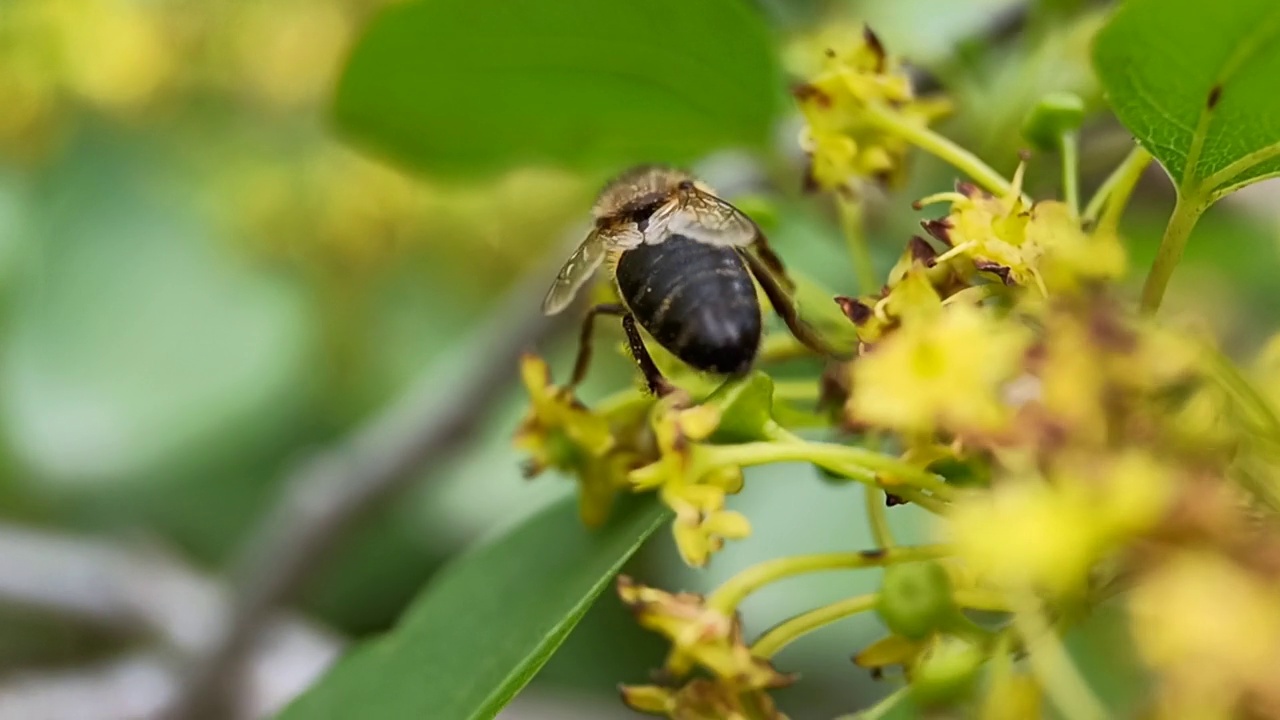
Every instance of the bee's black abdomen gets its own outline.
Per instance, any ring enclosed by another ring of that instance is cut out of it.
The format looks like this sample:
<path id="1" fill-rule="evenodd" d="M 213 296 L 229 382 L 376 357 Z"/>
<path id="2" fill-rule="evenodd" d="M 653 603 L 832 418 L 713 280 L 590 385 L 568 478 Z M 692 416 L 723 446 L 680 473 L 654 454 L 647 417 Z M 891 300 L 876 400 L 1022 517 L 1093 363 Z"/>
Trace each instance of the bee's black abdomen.
<path id="1" fill-rule="evenodd" d="M 761 335 L 761 313 L 752 279 L 744 261 L 734 248 L 709 245 L 676 234 L 655 245 L 641 245 L 622 253 L 616 268 L 616 278 L 622 299 L 641 326 L 663 346 L 684 362 L 702 371 L 725 374 L 740 374 L 750 369 L 759 347 Z"/>

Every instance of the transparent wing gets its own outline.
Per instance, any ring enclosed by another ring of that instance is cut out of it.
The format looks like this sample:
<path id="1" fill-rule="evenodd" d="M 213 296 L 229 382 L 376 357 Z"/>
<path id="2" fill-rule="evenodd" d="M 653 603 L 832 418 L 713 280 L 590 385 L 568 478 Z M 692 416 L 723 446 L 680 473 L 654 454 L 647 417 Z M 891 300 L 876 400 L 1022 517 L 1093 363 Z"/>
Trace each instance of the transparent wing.
<path id="1" fill-rule="evenodd" d="M 572 301 L 580 290 L 589 280 L 602 263 L 610 249 L 633 247 L 641 243 L 644 238 L 632 227 L 622 227 L 609 230 L 594 229 L 564 264 L 544 299 L 543 310 L 546 315 L 554 315 L 564 310 Z"/>
<path id="2" fill-rule="evenodd" d="M 731 204 L 708 192 L 697 188 L 682 190 L 679 196 L 656 211 L 650 219 L 645 234 L 645 242 L 656 243 L 673 234 L 679 234 L 701 242 L 723 246 L 746 247 L 752 244 L 760 233 L 753 221 Z"/>

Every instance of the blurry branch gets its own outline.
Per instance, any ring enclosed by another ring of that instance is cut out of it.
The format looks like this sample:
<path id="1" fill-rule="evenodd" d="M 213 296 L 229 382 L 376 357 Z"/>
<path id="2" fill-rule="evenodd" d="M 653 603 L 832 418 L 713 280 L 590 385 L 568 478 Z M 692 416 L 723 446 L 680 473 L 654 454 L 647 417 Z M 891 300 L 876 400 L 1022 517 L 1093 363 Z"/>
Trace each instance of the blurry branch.
<path id="1" fill-rule="evenodd" d="M 97 666 L 53 673 L 26 673 L 11 675 L 0 684 L 0 719 L 74 717 L 82 720 L 140 718 L 157 709 L 178 692 L 179 669 L 173 659 L 201 654 L 215 639 L 211 632 L 227 609 L 227 593 L 216 583 L 157 550 L 108 543 L 99 538 L 84 538 L 0 525 L 0 603 L 73 617 L 100 626 L 153 636 L 165 647 L 161 650 L 113 659 Z M 256 718 L 274 711 L 318 676 L 337 656 L 342 646 L 338 638 L 297 620 L 283 620 L 263 629 L 250 648 L 246 690 L 237 700 L 235 715 Z"/>
<path id="2" fill-rule="evenodd" d="M 468 355 L 476 359 L 467 376 L 452 382 L 430 367 L 406 394 L 339 443 L 299 465 L 284 481 L 282 495 L 241 551 L 233 603 L 213 645 L 194 662 L 182 691 L 162 716 L 168 718 L 225 718 L 225 703 L 235 695 L 241 660 L 275 609 L 292 601 L 361 519 L 404 488 L 428 465 L 435 469 L 476 433 L 491 407 L 517 375 L 518 357 L 532 348 L 572 312 L 550 319 L 541 314 L 541 301 L 546 288 L 568 251 L 544 271 L 532 273 L 501 300 L 480 335 L 480 347 L 468 347 Z"/>

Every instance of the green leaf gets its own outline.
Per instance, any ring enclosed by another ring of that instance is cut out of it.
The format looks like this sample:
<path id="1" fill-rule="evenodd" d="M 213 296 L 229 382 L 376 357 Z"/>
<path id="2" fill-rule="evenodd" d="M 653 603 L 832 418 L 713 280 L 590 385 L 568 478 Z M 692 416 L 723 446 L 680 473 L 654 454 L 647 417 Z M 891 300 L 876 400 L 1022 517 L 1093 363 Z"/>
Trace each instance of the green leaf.
<path id="1" fill-rule="evenodd" d="M 460 558 L 432 582 L 391 632 L 356 648 L 311 689 L 282 712 L 282 720 L 374 718 L 381 720 L 467 720 L 492 717 L 535 675 L 628 558 L 667 517 L 667 511 L 649 496 L 632 504 L 598 532 L 581 527 L 575 497 L 561 500 L 505 535 Z"/>
<path id="2" fill-rule="evenodd" d="M 1164 165 L 1184 198 L 1203 206 L 1240 187 L 1280 173 L 1280 93 L 1275 92 L 1275 79 L 1280 76 L 1280 4 L 1272 0 L 1234 0 L 1214 3 L 1201 0 L 1127 0 L 1099 35 L 1094 48 L 1094 64 L 1117 116 L 1145 147 Z"/>
<path id="3" fill-rule="evenodd" d="M 556 0 L 508 2 L 497 12 L 492 4 L 470 0 L 422 0 L 390 7 L 374 20 L 356 47 L 339 84 L 335 112 L 340 127 L 356 141 L 426 171 L 441 175 L 462 175 L 496 171 L 522 164 L 549 163 L 576 169 L 611 169 L 637 162 L 686 162 L 715 149 L 730 146 L 762 147 L 769 139 L 782 86 L 768 26 L 744 0 Z"/>
<path id="4" fill-rule="evenodd" d="M 772 416 L 774 386 L 771 377 L 757 370 L 741 378 L 730 379 L 724 383 L 703 402 L 718 407 L 722 416 L 713 438 L 719 442 L 746 442 L 769 439 L 770 429 L 774 424 Z"/>

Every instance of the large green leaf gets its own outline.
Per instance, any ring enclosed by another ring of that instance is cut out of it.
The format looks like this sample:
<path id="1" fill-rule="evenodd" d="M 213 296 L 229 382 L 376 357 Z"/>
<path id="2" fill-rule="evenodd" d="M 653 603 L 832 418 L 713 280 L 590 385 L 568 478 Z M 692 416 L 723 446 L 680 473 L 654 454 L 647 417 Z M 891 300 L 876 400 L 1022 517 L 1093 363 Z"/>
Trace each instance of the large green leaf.
<path id="1" fill-rule="evenodd" d="M 1276 78 L 1280 77 L 1280 3 L 1275 0 L 1229 0 L 1221 3 L 1202 0 L 1127 0 L 1096 39 L 1094 63 L 1117 116 L 1167 169 L 1183 197 L 1204 205 L 1229 192 L 1255 181 L 1280 174 L 1280 93 L 1276 93 Z"/>
<path id="2" fill-rule="evenodd" d="M 610 169 L 639 161 L 682 162 L 724 146 L 761 146 L 768 140 L 780 92 L 776 55 L 767 26 L 745 0 L 512 0 L 499 5 L 471 0 L 422 0 L 389 8 L 376 18 L 356 47 L 339 85 L 335 113 L 341 128 L 357 141 L 434 174 L 471 174 L 541 161 L 579 169 Z"/>
<path id="3" fill-rule="evenodd" d="M 459 559 L 434 580 L 389 634 L 359 646 L 280 716 L 284 720 L 375 718 L 379 720 L 467 720 L 492 717 L 535 675 L 623 564 L 666 518 L 668 513 L 650 497 L 632 504 L 600 531 L 590 531 L 580 526 L 575 499 L 566 497 L 513 530 Z"/>

